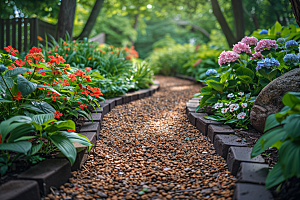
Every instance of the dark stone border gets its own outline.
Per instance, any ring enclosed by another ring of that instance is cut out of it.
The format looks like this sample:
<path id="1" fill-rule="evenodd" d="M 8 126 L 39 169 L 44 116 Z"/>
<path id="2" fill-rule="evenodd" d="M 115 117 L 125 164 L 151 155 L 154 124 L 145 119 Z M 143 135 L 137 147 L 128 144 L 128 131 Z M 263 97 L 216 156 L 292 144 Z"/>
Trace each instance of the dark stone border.
<path id="1" fill-rule="evenodd" d="M 257 200 L 274 199 L 269 191 L 265 189 L 264 183 L 267 175 L 267 165 L 264 160 L 260 155 L 250 160 L 250 155 L 252 148 L 247 146 L 249 145 L 242 141 L 238 140 L 238 137 L 232 134 L 236 133 L 231 127 L 227 126 L 222 123 L 210 120 L 203 119 L 203 115 L 208 115 L 211 113 L 204 113 L 203 110 L 199 111 L 195 114 L 195 110 L 199 103 L 196 103 L 201 99 L 197 98 L 191 98 L 186 104 L 186 113 L 190 122 L 204 135 L 208 136 L 213 144 L 217 154 L 221 156 L 226 159 L 229 170 L 233 175 L 237 175 L 237 181 L 234 192 L 233 199 L 238 200 L 242 200 L 253 199 Z"/>
<path id="2" fill-rule="evenodd" d="M 22 199 L 27 200 L 36 200 L 40 199 L 40 194 L 47 195 L 50 191 L 50 187 L 53 186 L 57 188 L 68 180 L 71 176 L 71 172 L 80 169 L 86 161 L 89 155 L 88 148 L 78 143 L 73 143 L 77 151 L 77 155 L 76 160 L 72 167 L 71 166 L 69 161 L 64 155 L 60 153 L 53 159 L 48 159 L 32 167 L 26 171 L 18 175 L 18 180 L 12 180 L 0 186 L 0 200 L 17 200 Z M 154 84 L 148 89 L 144 89 L 134 92 L 128 93 L 120 97 L 109 99 L 104 102 L 100 102 L 100 108 L 96 107 L 96 112 L 91 105 L 87 107 L 92 111 L 91 115 L 96 118 L 92 121 L 91 119 L 84 119 L 85 122 L 79 133 L 85 135 L 90 140 L 93 145 L 96 145 L 96 142 L 99 138 L 99 133 L 101 129 L 103 116 L 112 110 L 116 106 L 153 95 L 157 91 L 159 90 L 160 86 L 159 82 L 153 80 Z"/>

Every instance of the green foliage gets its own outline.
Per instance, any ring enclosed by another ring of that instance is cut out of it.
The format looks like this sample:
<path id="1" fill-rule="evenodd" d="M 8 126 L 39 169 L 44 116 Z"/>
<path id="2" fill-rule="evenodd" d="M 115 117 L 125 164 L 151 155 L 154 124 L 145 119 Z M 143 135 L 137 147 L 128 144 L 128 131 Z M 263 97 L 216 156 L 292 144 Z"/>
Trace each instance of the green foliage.
<path id="1" fill-rule="evenodd" d="M 269 173 L 266 180 L 266 188 L 270 188 L 277 185 L 286 180 L 294 176 L 298 178 L 300 177 L 300 124 L 300 93 L 292 92 L 287 92 L 283 97 L 282 101 L 285 106 L 279 113 L 273 114 L 268 117 L 265 124 L 264 135 L 258 140 L 253 148 L 251 155 L 252 158 L 257 156 L 262 153 L 265 149 L 272 147 L 279 149 L 278 153 L 279 157 L 278 161 L 273 168 Z"/>
<path id="2" fill-rule="evenodd" d="M 283 26 L 277 21 L 276 22 L 272 27 L 268 29 L 268 34 L 260 34 L 258 33 L 262 30 L 260 29 L 259 29 L 253 32 L 251 35 L 259 39 L 271 39 L 276 40 L 279 38 L 284 38 L 286 41 L 291 40 L 299 41 L 300 39 L 300 29 L 299 27 L 295 27 L 295 25 Z"/>
<path id="3" fill-rule="evenodd" d="M 149 60 L 149 64 L 154 67 L 160 69 L 159 73 L 165 75 L 171 75 L 182 74 L 183 68 L 182 70 L 182 66 L 186 63 L 187 63 L 195 48 L 193 45 L 186 44 L 182 45 L 178 44 L 172 47 L 166 47 L 154 50 L 151 54 L 147 59 Z"/>

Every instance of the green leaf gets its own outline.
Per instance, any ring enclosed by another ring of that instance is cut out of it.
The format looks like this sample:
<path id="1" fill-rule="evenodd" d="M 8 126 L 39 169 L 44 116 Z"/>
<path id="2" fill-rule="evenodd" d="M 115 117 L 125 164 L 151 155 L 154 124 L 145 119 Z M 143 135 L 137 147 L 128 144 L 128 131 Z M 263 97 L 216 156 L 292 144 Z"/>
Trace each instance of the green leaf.
<path id="1" fill-rule="evenodd" d="M 202 108 L 205 104 L 206 106 L 206 101 L 213 96 L 211 95 L 204 95 L 200 102 L 200 107 Z"/>
<path id="2" fill-rule="evenodd" d="M 224 73 L 220 76 L 221 80 L 220 82 L 223 83 L 225 83 L 226 80 L 228 80 L 231 74 L 231 71 L 233 70 L 229 69 L 228 71 Z"/>
<path id="3" fill-rule="evenodd" d="M 41 148 L 43 144 L 41 143 L 40 143 L 36 145 L 33 145 L 29 153 L 28 153 L 30 156 L 36 154 Z"/>
<path id="4" fill-rule="evenodd" d="M 282 138 L 286 133 L 283 127 L 277 127 L 277 128 L 270 130 L 263 134 L 253 147 L 251 155 L 251 158 L 255 157 L 259 155 L 265 150 L 270 147 L 277 142 L 277 141 L 282 139 Z"/>
<path id="5" fill-rule="evenodd" d="M 0 166 L 0 171 L 1 177 L 5 174 L 8 169 L 8 166 L 7 165 L 4 165 Z"/>
<path id="6" fill-rule="evenodd" d="M 253 71 L 243 66 L 241 66 L 235 70 L 237 76 L 248 76 L 252 79 L 253 79 L 255 74 L 254 73 Z"/>
<path id="7" fill-rule="evenodd" d="M 22 95 L 23 96 L 27 96 L 27 95 L 32 93 L 37 88 L 37 84 L 27 80 L 26 78 L 20 75 L 21 76 L 18 76 L 17 80 L 18 88 Z"/>
<path id="8" fill-rule="evenodd" d="M 55 115 L 52 113 L 46 113 L 48 114 L 43 114 L 35 115 L 32 119 L 32 121 L 40 125 L 41 125 L 45 122 L 51 119 L 54 119 Z"/>
<path id="9" fill-rule="evenodd" d="M 275 115 L 276 114 L 272 114 L 268 116 L 266 120 L 265 125 L 264 132 L 268 131 L 268 130 L 277 126 L 281 124 L 276 120 Z"/>
<path id="10" fill-rule="evenodd" d="M 21 153 L 24 153 L 26 155 L 29 150 L 30 150 L 32 146 L 31 142 L 27 141 L 17 141 L 19 142 L 8 143 L 4 143 L 0 144 L 0 150 L 4 150 L 13 151 Z"/>
<path id="11" fill-rule="evenodd" d="M 266 183 L 266 189 L 269 189 L 279 184 L 285 180 L 282 170 L 281 166 L 278 162 L 277 164 L 275 164 L 268 174 L 266 180 L 265 185 Z"/>
<path id="12" fill-rule="evenodd" d="M 253 82 L 251 81 L 253 81 L 251 77 L 245 75 L 243 76 L 237 76 L 238 80 L 243 81 L 241 82 L 248 84 Z"/>
<path id="13" fill-rule="evenodd" d="M 17 68 L 16 68 L 6 71 L 4 75 L 2 76 L 7 77 L 9 77 L 18 75 L 24 73 L 28 71 L 29 70 L 23 67 L 19 67 Z"/>
<path id="14" fill-rule="evenodd" d="M 283 127 L 291 138 L 293 139 L 291 140 L 295 139 L 300 138 L 300 115 L 294 114 L 292 115 L 290 115 L 286 117 L 286 122 Z"/>
<path id="15" fill-rule="evenodd" d="M 53 113 L 57 111 L 51 106 L 51 105 L 46 102 L 40 101 L 42 102 L 35 101 L 31 101 L 32 105 L 37 108 L 37 109 L 42 111 L 44 113 Z"/>
<path id="16" fill-rule="evenodd" d="M 0 132 L 2 140 L 3 143 L 6 137 L 11 131 L 20 126 L 31 122 L 31 118 L 30 117 L 22 116 L 15 116 L 7 120 L 1 122 L 0 127 Z"/>
<path id="17" fill-rule="evenodd" d="M 77 153 L 75 148 L 73 144 L 71 143 L 69 139 L 64 136 L 60 135 L 53 135 L 49 137 L 53 144 L 70 160 L 71 166 L 75 162 Z"/>
<path id="18" fill-rule="evenodd" d="M 17 127 L 10 132 L 11 133 L 7 141 L 8 142 L 13 142 L 17 139 L 31 132 L 35 132 L 36 131 L 35 127 L 29 124 L 23 124 L 25 125 L 21 125 Z"/>
<path id="19" fill-rule="evenodd" d="M 229 124 L 234 123 L 238 121 L 238 119 L 232 119 L 227 121 L 223 124 Z"/>
<path id="20" fill-rule="evenodd" d="M 206 116 L 203 118 L 210 120 L 216 121 L 220 121 L 220 119 L 214 116 Z"/>
<path id="21" fill-rule="evenodd" d="M 298 92 L 289 92 L 287 93 L 283 96 L 282 101 L 285 106 L 290 106 L 288 107 L 292 108 L 298 104 L 300 104 L 300 93 Z"/>
<path id="22" fill-rule="evenodd" d="M 53 88 L 49 86 L 41 85 L 37 85 L 37 88 L 44 88 L 53 92 L 58 93 L 56 94 L 61 95 L 58 91 Z"/>
<path id="23" fill-rule="evenodd" d="M 300 141 L 294 141 L 288 140 L 284 142 L 279 150 L 278 154 L 280 159 L 278 161 L 282 168 L 283 173 L 285 178 L 287 179 L 292 177 L 295 176 L 300 177 Z"/>
<path id="24" fill-rule="evenodd" d="M 200 94 L 202 93 L 197 93 L 193 95 L 193 98 L 197 98 L 203 95 Z M 202 89 L 202 88 L 201 87 L 201 89 Z"/>
<path id="25" fill-rule="evenodd" d="M 45 128 L 45 131 L 49 132 L 47 133 L 52 133 L 58 131 L 69 129 L 74 129 L 74 130 L 76 129 L 75 124 L 72 120 L 68 120 L 66 121 L 58 121 L 52 122 L 54 123 L 49 126 L 50 127 Z"/>
<path id="26" fill-rule="evenodd" d="M 71 143 L 77 142 L 83 145 L 88 146 L 92 146 L 92 145 L 87 137 L 83 136 L 85 135 L 78 134 L 74 132 L 69 132 L 63 131 L 62 130 L 61 135 L 64 136 L 70 140 L 70 142 L 73 142 Z"/>
<path id="27" fill-rule="evenodd" d="M 222 93 L 223 91 L 223 84 L 219 82 L 212 80 L 208 80 L 210 81 L 206 81 L 206 82 L 208 85 L 209 86 L 216 90 L 217 90 L 217 91 Z"/>
<path id="28" fill-rule="evenodd" d="M 0 78 L 0 88 L 1 86 L 0 91 L 1 93 L 5 93 L 7 89 L 7 88 L 1 76 Z M 9 89 L 12 89 L 14 82 L 12 78 L 6 78 L 4 79 Z"/>
<path id="29" fill-rule="evenodd" d="M 0 98 L 0 102 L 6 103 L 10 103 L 14 101 L 3 99 L 4 98 Z"/>
<path id="30" fill-rule="evenodd" d="M 259 81 L 260 84 L 264 87 L 270 83 L 270 81 L 268 79 L 264 78 L 260 78 Z"/>
<path id="31" fill-rule="evenodd" d="M 199 96 L 201 96 L 207 94 L 211 94 L 212 90 L 212 87 L 210 87 L 206 86 L 206 87 L 201 88 L 201 93 L 198 94 L 203 94 Z"/>

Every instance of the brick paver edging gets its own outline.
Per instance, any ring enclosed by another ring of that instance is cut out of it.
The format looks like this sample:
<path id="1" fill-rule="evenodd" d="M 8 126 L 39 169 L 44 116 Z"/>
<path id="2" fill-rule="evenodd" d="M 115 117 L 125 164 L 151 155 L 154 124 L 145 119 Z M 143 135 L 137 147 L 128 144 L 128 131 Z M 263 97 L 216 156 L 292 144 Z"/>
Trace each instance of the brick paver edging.
<path id="1" fill-rule="evenodd" d="M 68 180 L 71 176 L 71 172 L 81 168 L 88 158 L 88 148 L 78 143 L 73 143 L 77 151 L 77 155 L 76 160 L 72 167 L 67 159 L 63 154 L 59 154 L 53 159 L 48 159 L 32 167 L 26 171 L 18 175 L 18 180 L 12 180 L 0 186 L 0 200 L 31 200 L 40 199 L 40 194 L 45 195 L 50 192 L 52 186 L 57 188 Z M 112 110 L 116 106 L 147 97 L 152 95 L 159 90 L 160 86 L 159 82 L 154 81 L 154 84 L 148 89 L 142 89 L 135 92 L 128 93 L 119 97 L 109 99 L 104 102 L 100 102 L 101 109 L 98 108 L 92 112 L 93 121 L 90 119 L 85 119 L 85 123 L 80 130 L 79 133 L 84 135 L 95 145 L 97 140 L 99 139 L 99 133 L 101 129 L 103 116 Z"/>
<path id="2" fill-rule="evenodd" d="M 265 190 L 265 181 L 268 171 L 268 166 L 260 155 L 252 159 L 250 157 L 252 149 L 247 143 L 241 140 L 235 134 L 234 130 L 230 127 L 219 122 L 208 120 L 202 117 L 209 115 L 208 114 L 200 111 L 195 114 L 195 110 L 199 103 L 201 98 L 192 98 L 186 104 L 186 112 L 189 120 L 203 135 L 208 136 L 210 140 L 213 144 L 216 151 L 219 155 L 226 159 L 229 170 L 234 176 L 237 176 L 237 182 L 235 185 L 233 200 L 268 200 L 273 198 L 269 190 Z"/>

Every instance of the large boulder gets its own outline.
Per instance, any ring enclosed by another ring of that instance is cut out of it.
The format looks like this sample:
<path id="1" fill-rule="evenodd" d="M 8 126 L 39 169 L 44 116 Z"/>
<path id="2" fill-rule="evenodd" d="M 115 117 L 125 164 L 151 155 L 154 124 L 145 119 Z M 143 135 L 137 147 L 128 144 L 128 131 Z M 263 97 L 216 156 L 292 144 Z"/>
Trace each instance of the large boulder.
<path id="1" fill-rule="evenodd" d="M 266 120 L 269 115 L 279 112 L 284 106 L 282 102 L 282 98 L 285 93 L 290 92 L 300 92 L 300 68 L 298 68 L 288 72 L 277 78 L 271 82 L 265 87 L 263 89 L 258 95 L 254 103 L 250 113 L 250 118 L 252 126 L 258 131 L 263 132 Z"/>

